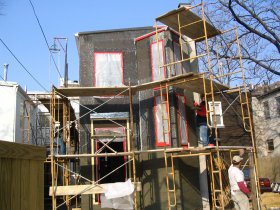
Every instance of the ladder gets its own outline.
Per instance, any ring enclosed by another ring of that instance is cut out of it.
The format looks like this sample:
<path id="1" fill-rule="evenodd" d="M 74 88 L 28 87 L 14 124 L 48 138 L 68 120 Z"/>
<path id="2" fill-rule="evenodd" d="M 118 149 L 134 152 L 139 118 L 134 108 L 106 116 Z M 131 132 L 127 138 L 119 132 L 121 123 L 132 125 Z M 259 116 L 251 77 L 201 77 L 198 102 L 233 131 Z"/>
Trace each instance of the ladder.
<path id="1" fill-rule="evenodd" d="M 168 209 L 170 210 L 173 208 L 171 207 L 176 207 L 176 193 L 175 176 L 174 166 L 173 157 L 173 153 L 168 153 L 166 150 L 164 153 L 165 166 L 166 172 L 167 196 L 168 194 Z"/>
<path id="2" fill-rule="evenodd" d="M 209 165 L 210 171 L 211 184 L 212 200 L 213 204 L 212 205 L 212 209 L 224 209 L 227 203 L 228 204 L 230 200 L 230 189 L 227 182 L 228 178 L 227 169 L 222 160 L 220 151 L 212 151 L 210 156 L 209 157 L 210 167 Z"/>
<path id="3" fill-rule="evenodd" d="M 22 111 L 22 143 L 26 144 L 30 144 L 31 128 L 31 121 L 30 117 L 31 105 L 28 106 L 28 101 L 25 100 L 23 104 Z M 27 121 L 27 125 L 26 123 Z"/>

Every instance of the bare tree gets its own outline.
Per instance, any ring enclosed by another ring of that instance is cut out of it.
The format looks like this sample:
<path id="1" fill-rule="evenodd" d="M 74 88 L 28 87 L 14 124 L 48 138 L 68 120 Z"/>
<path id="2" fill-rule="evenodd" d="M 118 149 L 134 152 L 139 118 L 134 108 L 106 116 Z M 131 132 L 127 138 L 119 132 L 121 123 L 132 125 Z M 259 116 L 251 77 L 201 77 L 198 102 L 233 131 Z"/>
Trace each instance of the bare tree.
<path id="1" fill-rule="evenodd" d="M 206 10 L 206 14 L 210 22 L 218 28 L 224 30 L 236 26 L 238 27 L 238 37 L 241 43 L 241 51 L 247 78 L 251 79 L 250 83 L 259 83 L 263 81 L 273 82 L 279 80 L 280 72 L 280 21 L 280 0 L 217 0 L 215 1 L 205 0 Z M 231 57 L 236 60 L 239 58 L 234 56 L 236 54 L 235 49 L 225 49 L 221 51 L 217 51 L 217 47 L 214 46 L 217 40 L 215 40 L 210 42 L 210 50 L 213 56 L 217 56 L 220 58 L 227 58 Z M 229 65 L 227 67 L 227 71 L 233 71 L 238 67 L 234 64 L 227 62 L 223 66 Z M 233 36 L 224 37 L 220 42 L 223 43 L 232 43 L 234 38 Z M 198 0 L 193 0 L 192 3 L 202 3 Z M 228 77 L 227 79 L 231 80 L 232 78 Z"/>

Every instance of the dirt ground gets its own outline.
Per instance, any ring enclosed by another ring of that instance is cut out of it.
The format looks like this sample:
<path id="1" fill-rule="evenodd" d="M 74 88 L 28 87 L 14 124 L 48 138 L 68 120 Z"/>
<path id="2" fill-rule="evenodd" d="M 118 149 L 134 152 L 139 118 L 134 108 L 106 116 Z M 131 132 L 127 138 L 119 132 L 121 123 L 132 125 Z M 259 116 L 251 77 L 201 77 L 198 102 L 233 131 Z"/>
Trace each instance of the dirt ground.
<path id="1" fill-rule="evenodd" d="M 268 193 L 263 193 L 261 196 L 262 209 L 265 210 L 275 209 L 279 210 L 280 208 L 280 195 L 279 193 L 267 192 Z M 276 207 L 274 208 L 271 207 Z"/>

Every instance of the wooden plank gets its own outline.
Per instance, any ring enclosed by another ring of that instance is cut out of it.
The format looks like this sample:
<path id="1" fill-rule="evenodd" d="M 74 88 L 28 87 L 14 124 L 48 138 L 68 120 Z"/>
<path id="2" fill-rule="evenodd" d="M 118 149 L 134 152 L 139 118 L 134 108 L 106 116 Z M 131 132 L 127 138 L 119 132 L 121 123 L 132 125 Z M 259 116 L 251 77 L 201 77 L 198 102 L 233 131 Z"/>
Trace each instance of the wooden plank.
<path id="1" fill-rule="evenodd" d="M 11 171 L 11 159 L 1 158 L 1 167 L 0 169 L 2 173 L 1 172 L 0 185 L 1 189 L 0 190 L 0 209 L 11 209 L 11 195 L 10 197 L 11 189 L 11 175 L 10 177 Z"/>
<path id="2" fill-rule="evenodd" d="M 0 141 L 0 157 L 10 158 L 15 159 L 17 158 L 22 159 L 44 160 L 45 160 L 46 156 L 46 149 L 45 147 L 41 147 L 24 144 L 15 143 L 3 141 Z"/>
<path id="3" fill-rule="evenodd" d="M 35 209 L 44 209 L 44 178 L 44 162 L 36 160 L 37 168 L 37 186 L 39 186 L 35 189 L 37 189 L 37 197 L 38 197 L 36 206 L 38 207 Z"/>
<path id="4" fill-rule="evenodd" d="M 18 178 L 21 179 L 20 185 L 21 201 L 21 208 L 19 209 L 24 210 L 29 209 L 30 205 L 31 205 L 30 202 L 29 198 L 30 194 L 29 189 L 30 183 L 30 179 L 29 177 L 30 173 L 29 168 L 30 170 L 29 164 L 30 166 L 30 161 L 28 160 L 21 160 L 20 166 L 21 170 L 21 177 Z"/>
<path id="5" fill-rule="evenodd" d="M 105 193 L 104 191 L 104 187 L 109 184 L 100 184 L 100 185 L 93 186 L 95 185 L 79 185 L 63 186 L 59 186 L 55 187 L 55 192 L 56 196 L 70 195 L 87 194 L 98 194 Z M 141 191 L 141 183 L 139 182 L 137 182 L 136 190 L 139 191 Z M 49 195 L 52 196 L 52 187 L 50 187 L 49 190 Z"/>
<path id="6" fill-rule="evenodd" d="M 29 169 L 30 173 L 29 178 L 30 185 L 29 186 L 29 204 L 33 204 L 29 206 L 29 210 L 34 210 L 39 209 L 38 206 L 38 205 L 40 198 L 40 191 L 44 188 L 43 185 L 44 184 L 39 184 L 38 179 L 39 173 L 37 161 L 32 161 L 32 159 L 29 163 Z"/>
<path id="7" fill-rule="evenodd" d="M 21 176 L 21 160 L 17 159 L 11 159 L 12 161 L 11 168 L 12 166 L 12 171 L 9 175 L 11 176 L 11 198 L 12 202 L 11 205 L 11 209 L 21 209 Z"/>
<path id="8" fill-rule="evenodd" d="M 142 91 L 159 87 L 161 85 L 165 86 L 166 83 L 170 86 L 173 86 L 202 94 L 204 93 L 203 80 L 202 74 L 198 74 L 191 72 L 162 80 L 145 83 L 135 86 L 131 86 L 132 94 L 136 94 L 138 91 Z M 63 95 L 72 97 L 77 96 L 98 96 L 111 95 L 111 96 L 120 92 L 119 90 L 121 89 L 123 90 L 128 87 L 103 88 L 102 88 L 90 87 L 74 87 L 70 88 L 60 88 L 55 90 Z M 213 81 L 213 85 L 214 91 L 227 90 L 229 89 L 229 87 Z M 207 90 L 210 90 L 210 79 L 205 79 Z"/>
<path id="9" fill-rule="evenodd" d="M 178 14 L 180 17 L 180 26 L 184 26 L 190 24 L 189 26 L 181 28 L 181 33 L 189 37 L 189 38 L 196 39 L 204 36 L 205 35 L 204 30 L 204 26 L 202 20 L 203 19 L 188 9 L 184 7 L 182 7 L 175 10 L 173 10 L 167 13 L 156 18 L 156 20 L 172 28 L 177 31 L 179 31 Z M 212 25 L 206 21 L 206 26 L 208 39 L 209 38 L 222 33 Z M 201 41 L 205 38 L 201 38 L 196 41 Z"/>
<path id="10" fill-rule="evenodd" d="M 77 96 L 84 96 L 82 97 L 89 96 L 105 96 L 107 95 L 108 97 L 116 95 L 122 93 L 121 95 L 129 95 L 129 87 L 127 86 L 124 86 L 120 87 L 74 87 L 60 88 L 56 89 L 57 92 L 64 96 L 70 97 Z"/>

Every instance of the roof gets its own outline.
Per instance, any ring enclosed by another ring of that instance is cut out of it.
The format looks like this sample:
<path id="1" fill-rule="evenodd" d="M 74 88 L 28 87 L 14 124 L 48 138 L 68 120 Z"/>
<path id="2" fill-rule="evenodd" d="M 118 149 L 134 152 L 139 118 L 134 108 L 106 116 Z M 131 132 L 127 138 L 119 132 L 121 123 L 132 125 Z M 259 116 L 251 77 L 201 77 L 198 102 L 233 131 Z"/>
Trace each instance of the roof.
<path id="1" fill-rule="evenodd" d="M 120 32 L 132 31 L 143 30 L 147 30 L 154 29 L 154 27 L 152 26 L 147 26 L 145 27 L 141 27 L 127 28 L 117 29 L 101 30 L 93 31 L 79 32 L 74 35 L 77 36 L 84 35 L 95 34 L 105 33 Z"/>
<path id="2" fill-rule="evenodd" d="M 191 11 L 189 8 L 185 7 L 180 7 L 156 18 L 156 21 L 158 21 L 172 28 L 176 31 L 180 31 L 181 33 L 182 34 L 198 42 L 204 40 L 205 38 L 204 39 L 205 34 L 204 29 L 203 19 Z M 207 35 L 207 37 L 210 38 L 219 34 L 221 34 L 221 32 L 212 25 L 206 21 L 205 20 Z M 180 18 L 180 22 L 178 22 L 178 15 Z"/>
<path id="3" fill-rule="evenodd" d="M 184 89 L 202 94 L 204 94 L 204 85 L 203 80 L 204 74 L 188 73 L 187 74 L 181 75 L 166 79 L 142 84 L 133 86 L 107 87 L 77 87 L 59 88 L 55 88 L 57 92 L 67 97 L 79 96 L 83 97 L 92 96 L 101 96 L 124 95 L 129 95 L 130 89 L 132 94 L 136 94 L 137 92 L 146 90 L 160 87 L 160 85 L 164 86 L 166 85 Z M 229 87 L 213 81 L 214 92 L 219 91 L 228 90 Z M 205 87 L 209 90 L 211 86 L 211 82 L 209 79 L 205 79 Z"/>

